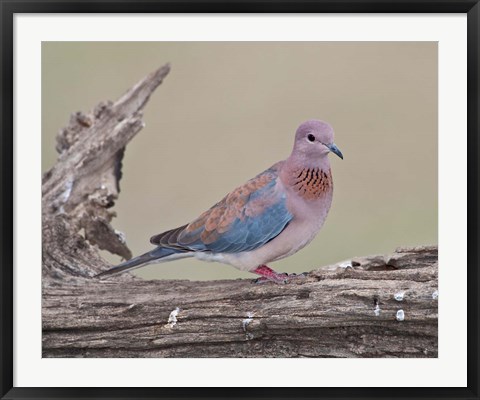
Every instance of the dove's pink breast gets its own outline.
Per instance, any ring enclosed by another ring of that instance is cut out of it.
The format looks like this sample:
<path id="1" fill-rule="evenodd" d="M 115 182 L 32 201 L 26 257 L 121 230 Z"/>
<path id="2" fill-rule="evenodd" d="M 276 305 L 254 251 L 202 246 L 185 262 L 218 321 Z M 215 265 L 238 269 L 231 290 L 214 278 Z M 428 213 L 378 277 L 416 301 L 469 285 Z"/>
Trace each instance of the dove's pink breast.
<path id="1" fill-rule="evenodd" d="M 297 252 L 310 243 L 322 227 L 327 217 L 332 202 L 333 192 L 333 185 L 330 172 L 327 175 L 328 177 L 328 183 L 324 185 L 324 189 L 315 198 L 303 196 L 295 186 L 283 189 L 287 192 L 287 207 L 294 217 L 282 232 L 272 240 L 263 246 L 253 251 L 233 254 L 228 254 L 216 255 L 218 261 L 230 264 L 241 270 L 249 271 L 253 270 L 258 266 L 287 257 Z M 280 181 L 278 185 L 284 185 Z"/>

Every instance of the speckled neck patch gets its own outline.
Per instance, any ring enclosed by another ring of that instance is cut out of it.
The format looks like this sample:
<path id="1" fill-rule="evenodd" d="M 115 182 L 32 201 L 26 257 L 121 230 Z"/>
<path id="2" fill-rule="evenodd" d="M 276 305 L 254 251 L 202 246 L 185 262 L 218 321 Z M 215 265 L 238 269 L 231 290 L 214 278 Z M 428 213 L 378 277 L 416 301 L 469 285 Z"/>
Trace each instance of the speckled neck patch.
<path id="1" fill-rule="evenodd" d="M 332 181 L 331 170 L 326 171 L 326 172 L 317 168 L 304 168 L 306 169 L 297 170 L 293 172 L 292 186 L 300 195 L 302 197 L 309 200 L 313 200 L 320 197 L 331 189 L 333 185 Z"/>

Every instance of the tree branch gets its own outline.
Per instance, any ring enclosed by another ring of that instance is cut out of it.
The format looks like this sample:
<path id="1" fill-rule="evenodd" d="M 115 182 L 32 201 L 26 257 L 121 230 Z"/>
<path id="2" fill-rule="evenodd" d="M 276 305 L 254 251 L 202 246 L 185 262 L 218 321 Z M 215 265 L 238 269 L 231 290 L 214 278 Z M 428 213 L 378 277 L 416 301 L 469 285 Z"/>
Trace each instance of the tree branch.
<path id="1" fill-rule="evenodd" d="M 42 179 L 43 257 L 43 281 L 42 321 L 44 357 L 437 357 L 437 304 L 438 268 L 436 247 L 398 249 L 394 254 L 359 258 L 313 271 L 304 279 L 298 279 L 286 285 L 263 284 L 255 285 L 249 280 L 199 282 L 183 281 L 144 281 L 127 274 L 111 277 L 103 282 L 92 277 L 109 266 L 99 255 L 98 248 L 105 249 L 128 259 L 132 255 L 121 235 L 110 224 L 114 214 L 110 209 L 118 197 L 122 157 L 126 145 L 143 127 L 141 113 L 150 96 L 170 71 L 167 64 L 146 77 L 114 103 L 100 103 L 90 114 L 74 113 L 67 127 L 61 130 L 57 138 L 58 162 Z"/>

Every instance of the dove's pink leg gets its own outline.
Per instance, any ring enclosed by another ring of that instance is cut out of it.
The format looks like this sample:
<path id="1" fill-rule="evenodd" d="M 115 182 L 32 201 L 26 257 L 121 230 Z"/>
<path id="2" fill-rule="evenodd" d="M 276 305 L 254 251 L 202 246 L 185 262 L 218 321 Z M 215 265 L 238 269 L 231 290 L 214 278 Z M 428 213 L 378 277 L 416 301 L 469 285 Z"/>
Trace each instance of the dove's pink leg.
<path id="1" fill-rule="evenodd" d="M 261 265 L 251 272 L 262 276 L 262 278 L 260 278 L 255 282 L 259 283 L 266 280 L 272 281 L 276 283 L 286 283 L 288 275 L 289 274 L 283 273 L 279 274 L 267 266 L 265 265 Z"/>

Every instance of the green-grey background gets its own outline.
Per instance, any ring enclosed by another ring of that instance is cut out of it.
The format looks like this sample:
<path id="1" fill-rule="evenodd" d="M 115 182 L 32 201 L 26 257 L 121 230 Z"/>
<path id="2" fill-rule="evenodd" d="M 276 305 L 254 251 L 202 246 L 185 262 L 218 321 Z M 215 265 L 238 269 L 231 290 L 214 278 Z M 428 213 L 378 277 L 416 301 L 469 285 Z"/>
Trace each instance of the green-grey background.
<path id="1" fill-rule="evenodd" d="M 300 272 L 358 255 L 389 252 L 399 245 L 437 244 L 437 44 L 432 42 L 105 42 L 44 42 L 42 46 L 42 173 L 55 163 L 55 135 L 74 111 L 88 111 L 101 100 L 115 99 L 143 76 L 167 62 L 171 62 L 172 71 L 150 100 L 143 115 L 146 126 L 128 146 L 123 164 L 120 198 L 115 206 L 118 216 L 113 222 L 113 226 L 126 234 L 128 244 L 135 255 L 150 250 L 149 236 L 190 221 L 223 197 L 228 192 L 290 153 L 295 130 L 302 121 L 313 118 L 326 120 L 334 126 L 337 144 L 346 158 L 331 157 L 335 186 L 333 205 L 324 228 L 310 245 L 292 257 L 272 264 L 279 271 Z M 253 276 L 228 266 L 187 259 L 138 269 L 135 273 L 146 278 L 220 279 Z M 106 256 L 112 263 L 120 261 L 118 257 Z"/>

